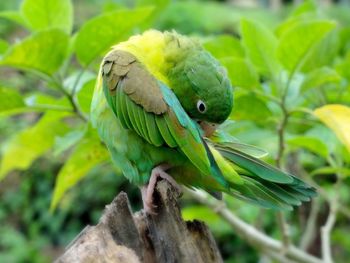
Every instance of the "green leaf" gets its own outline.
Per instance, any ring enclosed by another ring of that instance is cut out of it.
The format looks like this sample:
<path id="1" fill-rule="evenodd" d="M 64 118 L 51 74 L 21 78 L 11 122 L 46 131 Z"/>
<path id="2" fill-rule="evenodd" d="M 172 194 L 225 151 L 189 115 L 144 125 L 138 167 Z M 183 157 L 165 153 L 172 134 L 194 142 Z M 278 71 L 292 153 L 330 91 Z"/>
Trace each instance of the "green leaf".
<path id="1" fill-rule="evenodd" d="M 51 112 L 44 115 L 35 125 L 16 134 L 1 148 L 2 158 L 0 166 L 0 180 L 6 176 L 8 172 L 14 169 L 19 169 L 23 170 L 29 168 L 32 162 L 49 150 L 53 145 L 55 136 L 63 135 L 67 128 L 60 120 L 68 114 L 64 113 Z"/>
<path id="2" fill-rule="evenodd" d="M 59 28 L 67 33 L 71 32 L 73 24 L 73 8 L 72 4 L 70 0 L 24 0 L 21 9 L 23 16 L 27 21 L 29 26 L 33 31 L 37 31 L 50 28 Z"/>
<path id="3" fill-rule="evenodd" d="M 0 102 L 1 100 L 0 107 L 0 116 L 6 114 L 10 113 L 15 112 L 24 108 L 25 108 L 25 104 L 19 92 L 13 89 L 2 87 L 0 87 Z"/>
<path id="4" fill-rule="evenodd" d="M 25 97 L 26 106 L 27 105 L 32 107 L 39 106 L 63 106 L 67 107 L 72 106 L 66 97 L 58 98 L 51 95 L 45 94 L 38 92 L 34 92 L 29 95 Z"/>
<path id="5" fill-rule="evenodd" d="M 89 113 L 93 94 L 96 80 L 94 79 L 85 83 L 85 84 L 77 95 L 78 101 L 81 108 L 84 112 Z"/>
<path id="6" fill-rule="evenodd" d="M 237 57 L 242 58 L 245 56 L 245 52 L 240 42 L 237 38 L 227 35 L 222 35 L 205 42 L 203 45 L 205 49 L 207 49 L 212 55 L 218 59 L 222 58 L 233 57 Z"/>
<path id="7" fill-rule="evenodd" d="M 323 66 L 332 65 L 334 61 L 338 54 L 340 47 L 339 30 L 332 30 L 325 35 L 315 46 L 311 51 L 309 55 L 305 59 L 301 71 L 306 72 L 310 71 Z"/>
<path id="8" fill-rule="evenodd" d="M 325 126 L 321 124 L 316 124 L 304 134 L 306 135 L 304 136 L 316 138 L 317 139 L 327 146 L 328 152 L 334 154 L 337 150 L 337 149 L 340 145 L 340 143 L 333 132 Z"/>
<path id="9" fill-rule="evenodd" d="M 330 21 L 304 21 L 299 23 L 288 30 L 281 37 L 279 45 L 277 49 L 277 55 L 281 63 L 292 73 L 301 69 L 308 57 L 312 52 L 315 47 L 326 35 L 328 33 L 335 27 L 335 23 Z"/>
<path id="10" fill-rule="evenodd" d="M 67 98 L 65 97 L 58 99 L 54 97 L 40 93 L 34 93 L 28 96 L 22 97 L 19 92 L 13 89 L 8 88 L 0 87 L 0 100 L 3 102 L 0 106 L 0 116 L 5 116 L 18 114 L 28 112 L 39 112 L 54 111 L 69 112 L 73 112 L 71 105 Z"/>
<path id="11" fill-rule="evenodd" d="M 338 73 L 350 83 L 350 48 L 349 50 L 345 58 L 346 59 L 344 59 L 336 64 L 335 68 Z"/>
<path id="12" fill-rule="evenodd" d="M 154 8 L 153 13 L 152 11 L 152 16 L 148 17 L 145 22 L 146 22 L 146 27 L 152 27 L 153 23 L 152 22 L 153 19 L 158 17 L 160 13 L 163 13 L 164 9 L 166 9 L 169 4 L 172 1 L 170 0 L 136 0 L 136 7 L 140 8 L 141 7 L 150 7 Z"/>
<path id="13" fill-rule="evenodd" d="M 117 43 L 123 39 L 126 35 L 130 33 L 131 29 L 138 25 L 150 15 L 153 9 L 154 8 L 138 8 L 140 9 L 128 10 L 120 10 L 101 15 L 90 20 L 83 25 L 77 35 L 75 43 L 75 50 L 79 61 L 83 66 L 87 66 L 89 64 L 96 58 L 111 47 L 112 45 Z"/>
<path id="14" fill-rule="evenodd" d="M 17 68 L 41 73 L 47 75 L 52 75 L 59 69 L 66 57 L 68 44 L 68 36 L 63 31 L 56 29 L 50 29 L 52 30 L 42 31 L 37 33 L 25 39 L 21 42 L 12 46 L 4 56 L 0 62 L 0 65 L 5 66 L 11 66 Z"/>
<path id="15" fill-rule="evenodd" d="M 314 176 L 315 175 L 335 174 L 337 173 L 341 174 L 345 176 L 350 176 L 350 169 L 342 167 L 332 167 L 326 166 L 328 167 L 322 167 L 317 169 L 313 171 L 312 171 L 310 175 Z"/>
<path id="16" fill-rule="evenodd" d="M 274 31 L 277 37 L 279 38 L 289 30 L 300 23 L 303 22 L 315 21 L 316 18 L 314 14 L 308 13 L 298 16 L 292 17 L 279 24 Z"/>
<path id="17" fill-rule="evenodd" d="M 313 88 L 317 88 L 330 83 L 336 83 L 340 82 L 341 78 L 339 74 L 334 70 L 328 67 L 321 67 L 323 68 L 318 68 L 306 75 L 306 76 L 301 86 L 301 91 L 305 91 Z"/>
<path id="18" fill-rule="evenodd" d="M 65 134 L 61 137 L 61 136 L 56 137 L 54 145 L 54 155 L 57 156 L 61 154 L 63 152 L 67 150 L 79 141 L 80 141 L 86 132 L 86 129 L 82 128 L 80 128 L 69 132 Z"/>
<path id="19" fill-rule="evenodd" d="M 138 6 L 157 6 L 157 8 L 163 8 L 167 6 L 169 4 L 170 0 L 136 0 L 137 7 Z"/>
<path id="20" fill-rule="evenodd" d="M 75 88 L 75 93 L 79 92 L 86 83 L 93 79 L 96 79 L 96 74 L 90 71 L 88 71 L 84 70 L 86 71 L 76 72 L 72 74 L 67 78 L 65 79 L 63 84 L 67 91 L 72 92 L 73 88 Z"/>
<path id="21" fill-rule="evenodd" d="M 340 50 L 344 51 L 345 53 L 348 50 L 350 50 L 350 26 L 346 26 L 348 27 L 343 27 L 339 29 L 339 46 Z"/>
<path id="22" fill-rule="evenodd" d="M 229 77 L 233 86 L 236 86 L 244 88 L 251 89 L 258 87 L 259 85 L 258 75 L 254 68 L 246 59 L 238 58 L 230 57 L 232 58 L 225 58 L 220 60 L 220 61 L 224 67 L 225 66 L 228 72 Z"/>
<path id="23" fill-rule="evenodd" d="M 59 172 L 56 181 L 53 197 L 50 208 L 51 212 L 56 208 L 58 203 L 66 191 L 72 187 L 88 173 L 92 168 L 108 159 L 109 155 L 107 150 L 96 136 L 87 137 L 80 142 L 69 158 Z"/>
<path id="24" fill-rule="evenodd" d="M 25 98 L 25 102 L 27 107 L 26 111 L 52 111 L 73 112 L 73 110 L 71 104 L 67 98 L 65 97 L 58 99 L 55 97 L 41 93 L 32 93 L 32 94 L 28 96 Z"/>
<path id="25" fill-rule="evenodd" d="M 64 85 L 68 91 L 72 92 L 73 87 L 75 86 L 75 93 L 77 97 L 80 107 L 84 112 L 89 113 L 90 111 L 90 107 L 91 101 L 96 79 L 96 74 L 89 71 L 84 71 L 83 73 L 79 72 L 77 72 L 68 77 L 64 82 Z"/>
<path id="26" fill-rule="evenodd" d="M 236 98 L 234 106 L 230 116 L 231 119 L 236 120 L 250 120 L 258 122 L 264 121 L 265 122 L 272 114 L 268 107 L 267 107 L 265 102 L 253 94 L 246 94 Z"/>
<path id="27" fill-rule="evenodd" d="M 252 21 L 241 19 L 241 31 L 243 44 L 246 50 L 247 54 L 253 63 L 258 69 L 262 74 L 272 76 L 278 73 L 279 69 L 279 65 L 276 59 L 275 53 L 278 41 L 271 31 L 262 25 Z"/>
<path id="28" fill-rule="evenodd" d="M 102 11 L 103 13 L 107 13 L 113 11 L 124 9 L 126 9 L 127 8 L 125 3 L 108 2 L 106 2 L 103 4 Z"/>
<path id="29" fill-rule="evenodd" d="M 327 146 L 320 140 L 314 137 L 308 136 L 299 136 L 291 139 L 288 139 L 287 142 L 288 144 L 293 146 L 300 147 L 304 148 L 324 158 L 327 158 L 329 154 L 328 151 Z"/>
<path id="30" fill-rule="evenodd" d="M 307 13 L 316 13 L 317 11 L 317 6 L 315 2 L 316 1 L 310 0 L 306 0 L 301 4 L 296 7 L 291 14 L 292 17 L 297 17 L 301 15 L 303 15 Z"/>
<path id="31" fill-rule="evenodd" d="M 16 11 L 4 11 L 0 12 L 0 18 L 3 18 L 9 20 L 18 24 L 26 28 L 29 28 L 29 26 L 27 22 L 20 12 Z"/>
<path id="32" fill-rule="evenodd" d="M 0 39 L 0 55 L 4 54 L 7 50 L 9 46 L 9 44 L 7 43 L 8 42 L 2 39 Z M 0 57 L 1 59 L 1 55 Z"/>

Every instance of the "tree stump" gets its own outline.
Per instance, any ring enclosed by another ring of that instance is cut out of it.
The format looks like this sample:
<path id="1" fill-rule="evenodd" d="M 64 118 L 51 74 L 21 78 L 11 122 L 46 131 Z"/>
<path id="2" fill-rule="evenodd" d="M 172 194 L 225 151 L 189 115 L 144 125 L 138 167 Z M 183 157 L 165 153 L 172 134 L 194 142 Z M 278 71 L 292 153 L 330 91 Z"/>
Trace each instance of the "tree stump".
<path id="1" fill-rule="evenodd" d="M 181 212 L 177 202 L 180 193 L 169 184 L 165 180 L 158 182 L 154 197 L 154 202 L 157 206 L 157 215 L 147 215 L 142 211 L 132 213 L 127 195 L 122 192 L 107 206 L 99 222 L 96 226 L 87 226 L 71 243 L 66 249 L 65 253 L 56 260 L 55 263 L 88 262 L 98 262 L 137 263 L 141 262 L 150 263 L 181 263 L 194 262 L 198 263 L 203 262 L 209 263 L 216 262 L 223 262 L 215 241 L 207 226 L 202 222 L 196 220 L 192 221 L 184 221 L 181 216 Z"/>

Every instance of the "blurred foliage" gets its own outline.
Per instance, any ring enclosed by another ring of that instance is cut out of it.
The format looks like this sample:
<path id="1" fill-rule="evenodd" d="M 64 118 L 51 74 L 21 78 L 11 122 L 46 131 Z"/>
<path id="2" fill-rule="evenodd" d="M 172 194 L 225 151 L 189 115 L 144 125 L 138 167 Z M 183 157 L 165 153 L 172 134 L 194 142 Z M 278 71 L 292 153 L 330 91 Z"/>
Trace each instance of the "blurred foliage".
<path id="1" fill-rule="evenodd" d="M 87 224 L 95 224 L 103 208 L 121 190 L 127 191 L 135 208 L 139 209 L 141 204 L 136 187 L 129 184 L 115 167 L 110 164 L 109 155 L 89 123 L 89 108 L 99 63 L 103 55 L 112 45 L 146 29 L 175 30 L 195 37 L 226 67 L 235 90 L 234 109 L 230 117 L 235 123 L 228 131 L 243 142 L 259 146 L 269 151 L 268 161 L 280 160 L 281 166 L 318 186 L 322 208 L 315 223 L 318 228 L 326 221 L 329 201 L 335 198 L 339 204 L 336 227 L 331 237 L 336 262 L 346 262 L 349 255 L 350 236 L 343 234 L 349 231 L 350 201 L 350 145 L 350 29 L 349 6 L 337 4 L 324 8 L 312 1 L 307 1 L 296 7 L 286 6 L 277 12 L 262 8 L 239 8 L 226 2 L 147 0 L 131 1 L 33 0 L 13 1 L 0 1 L 0 139 L 1 143 L 0 184 L 0 262 L 49 262 L 60 253 L 65 245 Z M 226 262 L 257 262 L 262 255 L 237 237 L 232 230 L 214 211 L 197 204 L 186 196 L 181 200 L 185 219 L 203 219 L 211 227 Z M 248 222 L 264 230 L 270 237 L 281 238 L 273 211 L 263 210 L 227 197 L 228 206 L 238 215 Z M 291 226 L 292 241 L 297 244 L 303 235 L 311 204 L 306 204 L 294 212 L 286 214 Z M 313 254 L 320 255 L 319 231 L 308 248 Z"/>

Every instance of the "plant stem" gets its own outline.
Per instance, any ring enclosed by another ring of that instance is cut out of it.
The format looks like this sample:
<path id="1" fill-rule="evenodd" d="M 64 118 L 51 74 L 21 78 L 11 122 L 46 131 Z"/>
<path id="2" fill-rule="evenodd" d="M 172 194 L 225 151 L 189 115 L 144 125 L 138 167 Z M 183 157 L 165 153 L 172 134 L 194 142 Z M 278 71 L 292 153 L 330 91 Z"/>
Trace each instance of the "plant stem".
<path id="1" fill-rule="evenodd" d="M 301 239 L 299 247 L 303 250 L 307 250 L 312 241 L 314 240 L 316 232 L 317 221 L 317 217 L 320 210 L 321 205 L 321 201 L 320 198 L 314 198 L 312 201 L 311 206 L 311 210 L 307 219 L 306 226 L 303 232 L 304 232 Z"/>
<path id="2" fill-rule="evenodd" d="M 282 119 L 277 129 L 278 137 L 278 152 L 275 160 L 276 162 L 276 166 L 281 169 L 282 163 L 282 159 L 284 154 L 285 148 L 285 130 L 288 123 L 288 121 L 289 115 L 285 106 L 285 101 L 283 98 L 280 105 L 281 106 L 282 114 Z M 281 231 L 282 237 L 283 245 L 282 253 L 284 253 L 291 244 L 289 227 L 284 215 L 282 212 L 277 212 L 276 214 L 277 216 L 277 220 Z"/>
<path id="3" fill-rule="evenodd" d="M 84 73 L 86 68 L 82 68 L 77 76 L 73 85 L 72 90 L 70 95 L 72 96 L 70 97 L 74 97 L 76 93 L 79 82 L 81 78 Z"/>
<path id="4" fill-rule="evenodd" d="M 332 255 L 330 237 L 331 232 L 336 221 L 337 211 L 337 198 L 334 198 L 329 204 L 330 208 L 330 212 L 329 213 L 325 224 L 321 229 L 321 235 L 322 253 L 322 257 L 324 261 L 328 263 L 332 263 L 333 262 Z"/>
<path id="5" fill-rule="evenodd" d="M 283 249 L 283 244 L 279 241 L 272 238 L 257 230 L 256 228 L 245 222 L 235 215 L 226 207 L 222 206 L 218 209 L 219 201 L 215 200 L 203 191 L 195 191 L 187 189 L 186 188 L 186 192 L 192 197 L 202 204 L 207 206 L 213 210 L 223 219 L 230 224 L 230 225 L 235 231 L 235 233 L 254 247 L 260 250 L 265 251 L 271 251 L 281 256 L 278 258 L 288 259 L 293 260 L 298 262 L 309 263 L 325 263 L 321 260 L 311 255 L 292 245 L 288 246 L 284 255 L 279 252 Z"/>
<path id="6" fill-rule="evenodd" d="M 289 114 L 283 102 L 281 102 L 280 107 L 281 105 L 282 115 L 282 119 L 277 129 L 278 137 L 278 152 L 275 160 L 276 162 L 276 166 L 279 168 L 281 168 L 282 164 L 282 160 L 285 148 L 285 139 L 284 134 L 285 136 L 285 130 L 288 123 Z"/>
<path id="7" fill-rule="evenodd" d="M 327 192 L 314 181 L 312 179 L 308 178 L 303 178 L 306 182 L 315 188 L 316 188 L 318 194 L 323 197 L 326 201 L 330 203 L 332 199 L 329 196 Z M 349 219 L 350 219 L 350 209 L 339 200 L 337 205 L 338 207 L 338 212 L 340 213 Z"/>
<path id="8" fill-rule="evenodd" d="M 271 95 L 267 94 L 266 94 L 263 92 L 259 90 L 251 90 L 251 92 L 255 93 L 257 95 L 264 97 L 277 104 L 281 104 L 280 103 L 279 99 Z"/>
<path id="9" fill-rule="evenodd" d="M 282 238 L 283 246 L 281 250 L 282 254 L 285 254 L 289 246 L 291 245 L 290 236 L 289 226 L 286 221 L 284 214 L 280 211 L 276 213 L 277 217 L 277 220 L 282 234 Z"/>
<path id="10" fill-rule="evenodd" d="M 330 235 L 336 221 L 337 214 L 338 210 L 339 195 L 339 191 L 338 191 L 342 181 L 342 176 L 338 173 L 336 173 L 337 177 L 337 180 L 334 186 L 333 186 L 335 190 L 335 194 L 329 201 L 329 213 L 326 222 L 321 228 L 321 236 L 322 256 L 323 260 L 328 263 L 333 263 L 332 252 L 331 248 Z M 328 159 L 327 159 L 331 166 L 335 168 L 339 166 L 338 165 L 335 159 L 330 155 L 329 154 Z"/>
<path id="11" fill-rule="evenodd" d="M 70 103 L 73 109 L 73 113 L 74 111 L 78 116 L 80 118 L 84 121 L 88 121 L 88 119 L 86 115 L 81 111 L 77 102 L 75 98 L 75 96 L 73 96 L 65 89 L 61 83 L 61 82 L 54 78 L 51 79 L 51 80 L 57 89 L 63 93 Z"/>
<path id="12" fill-rule="evenodd" d="M 51 105 L 34 105 L 32 106 L 28 106 L 28 108 L 35 110 L 50 110 L 57 111 L 70 112 L 74 112 L 73 109 L 61 106 Z"/>
<path id="13" fill-rule="evenodd" d="M 285 130 L 288 123 L 289 113 L 286 107 L 286 99 L 291 81 L 292 77 L 290 77 L 282 94 L 281 100 L 279 104 L 282 112 L 282 118 L 280 123 L 277 128 L 278 138 L 278 152 L 275 161 L 278 168 L 282 168 L 282 159 L 284 154 L 285 148 Z M 285 254 L 291 244 L 289 226 L 287 222 L 283 213 L 278 211 L 276 214 L 282 237 L 283 245 L 281 250 L 282 254 Z"/>

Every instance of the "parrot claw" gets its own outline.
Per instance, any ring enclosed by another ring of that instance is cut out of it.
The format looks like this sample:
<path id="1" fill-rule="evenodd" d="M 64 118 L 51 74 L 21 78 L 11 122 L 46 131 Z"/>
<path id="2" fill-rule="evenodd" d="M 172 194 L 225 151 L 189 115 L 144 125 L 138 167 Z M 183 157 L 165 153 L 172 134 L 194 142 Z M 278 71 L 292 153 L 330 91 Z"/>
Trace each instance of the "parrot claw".
<path id="1" fill-rule="evenodd" d="M 141 187 L 141 191 L 144 209 L 146 213 L 153 215 L 157 215 L 158 214 L 154 211 L 157 207 L 153 202 L 153 196 L 155 188 L 156 185 L 159 178 L 161 178 L 168 181 L 172 186 L 178 190 L 178 192 L 181 192 L 181 188 L 173 178 L 167 173 L 165 171 L 171 167 L 168 165 L 163 164 L 156 167 L 152 170 L 151 176 L 148 184 Z"/>
<path id="2" fill-rule="evenodd" d="M 146 184 L 145 186 L 142 186 L 141 189 L 142 198 L 144 210 L 147 214 L 153 215 L 157 215 L 157 212 L 156 214 L 155 210 L 157 207 L 157 206 L 153 204 L 153 199 L 149 200 L 148 201 L 147 192 L 148 188 Z"/>

